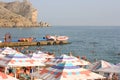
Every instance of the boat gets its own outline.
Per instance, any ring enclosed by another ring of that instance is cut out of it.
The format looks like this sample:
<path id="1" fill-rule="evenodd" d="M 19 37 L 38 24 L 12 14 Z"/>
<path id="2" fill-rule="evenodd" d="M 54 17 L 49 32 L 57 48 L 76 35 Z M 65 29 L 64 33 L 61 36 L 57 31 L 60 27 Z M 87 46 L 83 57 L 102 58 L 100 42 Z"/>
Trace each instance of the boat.
<path id="1" fill-rule="evenodd" d="M 45 36 L 46 40 L 59 41 L 66 41 L 70 38 L 67 36 L 56 36 L 46 35 L 46 38 Z"/>
<path id="2" fill-rule="evenodd" d="M 59 41 L 64 41 L 69 39 L 69 37 L 67 36 L 58 36 L 57 39 Z"/>

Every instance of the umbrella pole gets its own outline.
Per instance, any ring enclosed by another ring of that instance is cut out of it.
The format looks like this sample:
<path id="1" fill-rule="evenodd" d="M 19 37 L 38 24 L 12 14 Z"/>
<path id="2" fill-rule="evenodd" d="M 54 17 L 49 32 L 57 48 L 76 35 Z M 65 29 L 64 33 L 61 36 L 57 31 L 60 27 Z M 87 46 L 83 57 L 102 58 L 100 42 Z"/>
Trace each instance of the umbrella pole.
<path id="1" fill-rule="evenodd" d="M 16 77 L 16 68 L 14 66 L 14 72 L 15 70 L 14 74 L 15 72 L 15 79 Z"/>
<path id="2" fill-rule="evenodd" d="M 32 66 L 32 74 L 34 72 L 34 68 Z"/>
<path id="3" fill-rule="evenodd" d="M 33 74 L 33 65 L 31 68 L 31 71 L 32 69 L 31 74 Z M 35 78 L 31 76 L 31 80 Z"/>
<path id="4" fill-rule="evenodd" d="M 7 71 L 7 67 L 5 67 L 5 72 L 4 72 L 6 75 Z"/>
<path id="5" fill-rule="evenodd" d="M 38 67 L 38 73 L 39 71 L 39 65 Z"/>

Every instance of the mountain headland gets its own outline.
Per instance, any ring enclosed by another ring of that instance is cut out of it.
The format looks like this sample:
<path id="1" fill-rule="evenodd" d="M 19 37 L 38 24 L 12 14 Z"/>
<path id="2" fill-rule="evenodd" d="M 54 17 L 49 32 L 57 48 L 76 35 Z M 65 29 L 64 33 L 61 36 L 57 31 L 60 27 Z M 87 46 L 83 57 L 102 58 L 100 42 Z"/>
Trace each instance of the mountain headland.
<path id="1" fill-rule="evenodd" d="M 0 2 L 0 27 L 4 28 L 9 27 L 9 28 L 16 27 L 46 27 L 50 26 L 48 23 L 44 22 L 40 21 L 42 22 L 38 22 L 37 20 L 38 14 L 38 10 L 35 8 L 33 6 L 28 0 L 22 0 L 24 1 L 15 0 L 17 1 L 9 2 Z"/>

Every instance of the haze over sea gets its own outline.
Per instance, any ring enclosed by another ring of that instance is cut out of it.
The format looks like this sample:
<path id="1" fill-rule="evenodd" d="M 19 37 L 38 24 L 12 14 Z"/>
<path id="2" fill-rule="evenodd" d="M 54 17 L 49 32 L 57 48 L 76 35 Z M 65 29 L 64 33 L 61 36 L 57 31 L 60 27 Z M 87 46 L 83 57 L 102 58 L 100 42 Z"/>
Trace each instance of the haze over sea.
<path id="1" fill-rule="evenodd" d="M 113 63 L 119 63 L 120 61 L 120 27 L 112 26 L 98 26 L 78 26 L 52 26 L 54 27 L 44 28 L 1 28 L 0 31 L 0 38 L 2 39 L 6 33 L 10 32 L 13 40 L 16 40 L 21 37 L 34 37 L 38 40 L 42 39 L 46 34 L 55 35 L 62 35 L 69 36 L 69 42 L 71 42 L 71 44 L 64 45 L 46 46 L 41 46 L 42 50 L 45 51 L 55 52 L 56 55 L 59 55 L 63 53 L 68 54 L 66 53 L 72 52 L 74 56 L 86 56 L 88 60 L 93 61 L 96 59 L 99 60 L 103 59 Z M 33 46 L 28 48 L 31 50 L 35 50 L 35 49 L 40 46 Z"/>

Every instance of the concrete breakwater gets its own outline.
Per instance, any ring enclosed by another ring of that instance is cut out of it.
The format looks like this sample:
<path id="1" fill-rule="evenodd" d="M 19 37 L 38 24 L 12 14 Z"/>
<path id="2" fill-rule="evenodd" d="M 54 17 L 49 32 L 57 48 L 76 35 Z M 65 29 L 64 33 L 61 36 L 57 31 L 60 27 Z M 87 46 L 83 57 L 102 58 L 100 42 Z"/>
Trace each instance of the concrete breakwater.
<path id="1" fill-rule="evenodd" d="M 70 42 L 66 41 L 42 41 L 38 42 L 4 42 L 0 43 L 0 47 L 12 47 L 25 46 L 39 46 L 52 45 L 57 45 L 68 44 Z"/>

